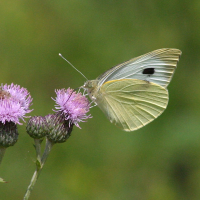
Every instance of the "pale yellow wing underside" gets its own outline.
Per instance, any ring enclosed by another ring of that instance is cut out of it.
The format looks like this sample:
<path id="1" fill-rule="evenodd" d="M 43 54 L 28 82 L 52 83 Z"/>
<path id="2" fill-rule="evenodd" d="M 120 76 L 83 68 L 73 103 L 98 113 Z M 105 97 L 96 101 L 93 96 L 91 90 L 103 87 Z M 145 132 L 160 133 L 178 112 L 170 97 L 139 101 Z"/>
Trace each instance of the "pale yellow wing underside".
<path id="1" fill-rule="evenodd" d="M 100 89 L 96 98 L 96 102 L 100 108 L 106 115 L 110 121 L 119 127 L 126 131 L 133 131 L 138 129 L 144 126 L 149 123 L 160 115 L 164 111 L 167 106 L 168 102 L 168 91 L 163 87 L 157 84 L 148 82 L 143 80 L 133 79 L 123 79 L 119 80 L 115 80 L 109 81 L 103 84 Z"/>

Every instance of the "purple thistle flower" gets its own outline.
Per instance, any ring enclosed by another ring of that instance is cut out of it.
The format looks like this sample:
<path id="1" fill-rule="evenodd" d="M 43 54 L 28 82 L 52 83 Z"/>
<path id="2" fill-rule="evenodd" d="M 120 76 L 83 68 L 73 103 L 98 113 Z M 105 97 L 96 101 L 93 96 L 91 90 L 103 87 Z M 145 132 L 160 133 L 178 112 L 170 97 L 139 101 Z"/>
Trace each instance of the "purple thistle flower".
<path id="1" fill-rule="evenodd" d="M 65 120 L 69 120 L 69 127 L 70 125 L 70 124 L 74 124 L 78 127 L 80 128 L 79 124 L 77 123 L 82 122 L 84 122 L 85 119 L 91 118 L 91 115 L 86 115 L 87 112 L 89 112 L 90 104 L 87 98 L 80 93 L 76 93 L 73 89 L 68 88 L 67 90 L 65 89 L 55 90 L 57 97 L 54 99 L 53 99 L 56 103 L 57 104 L 55 107 L 58 111 L 56 112 L 60 112 L 60 111 L 64 114 L 65 118 Z"/>
<path id="2" fill-rule="evenodd" d="M 21 119 L 24 121 L 23 117 L 24 118 L 26 113 L 29 113 L 33 110 L 29 110 L 29 107 L 32 101 L 32 99 L 28 91 L 24 88 L 19 86 L 20 85 L 14 85 L 13 83 L 10 85 L 6 85 L 8 84 L 3 85 L 3 83 L 0 87 L 0 122 L 4 124 L 7 122 L 12 122 L 16 124 L 22 124 L 18 121 Z"/>

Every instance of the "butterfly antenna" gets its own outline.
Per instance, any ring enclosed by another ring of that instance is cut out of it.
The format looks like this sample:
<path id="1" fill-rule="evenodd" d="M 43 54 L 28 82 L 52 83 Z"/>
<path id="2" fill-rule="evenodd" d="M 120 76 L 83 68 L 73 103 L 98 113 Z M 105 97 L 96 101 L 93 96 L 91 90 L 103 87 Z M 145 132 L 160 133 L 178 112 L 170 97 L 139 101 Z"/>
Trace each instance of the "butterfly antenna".
<path id="1" fill-rule="evenodd" d="M 69 64 L 77 71 L 87 80 L 88 80 L 84 74 L 79 71 L 76 67 L 71 64 L 73 63 L 70 63 L 67 59 L 62 56 L 63 55 L 59 53 L 59 56 L 65 60 L 67 63 L 68 61 L 68 65 Z"/>

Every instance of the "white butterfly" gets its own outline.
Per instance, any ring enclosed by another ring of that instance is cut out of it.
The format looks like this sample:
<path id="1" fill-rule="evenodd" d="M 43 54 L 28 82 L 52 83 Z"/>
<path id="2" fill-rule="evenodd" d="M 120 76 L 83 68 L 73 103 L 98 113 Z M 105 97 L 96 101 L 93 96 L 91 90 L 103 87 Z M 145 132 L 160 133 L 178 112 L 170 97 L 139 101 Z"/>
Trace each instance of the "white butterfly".
<path id="1" fill-rule="evenodd" d="M 106 115 L 111 122 L 126 131 L 134 131 L 146 125 L 156 118 L 166 109 L 169 97 L 167 87 L 171 80 L 181 53 L 181 51 L 177 49 L 168 49 L 166 48 L 153 51 L 144 55 L 135 58 L 114 67 L 104 73 L 94 80 L 89 80 L 85 82 L 84 86 L 82 86 L 87 92 L 93 102 L 95 102 Z"/>

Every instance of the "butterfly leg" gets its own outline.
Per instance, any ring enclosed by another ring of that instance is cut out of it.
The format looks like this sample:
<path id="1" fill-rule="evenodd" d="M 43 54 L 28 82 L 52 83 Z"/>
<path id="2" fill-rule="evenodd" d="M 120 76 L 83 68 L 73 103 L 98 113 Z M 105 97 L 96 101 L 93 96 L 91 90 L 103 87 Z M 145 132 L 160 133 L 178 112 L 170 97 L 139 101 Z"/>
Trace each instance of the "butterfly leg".
<path id="1" fill-rule="evenodd" d="M 97 102 L 96 104 L 95 100 L 92 100 L 89 105 L 90 107 L 91 108 L 97 106 Z M 94 105 L 91 104 L 94 103 Z M 95 99 L 96 99 L 96 98 L 95 97 Z M 91 107 L 91 105 L 92 105 L 92 106 Z"/>

